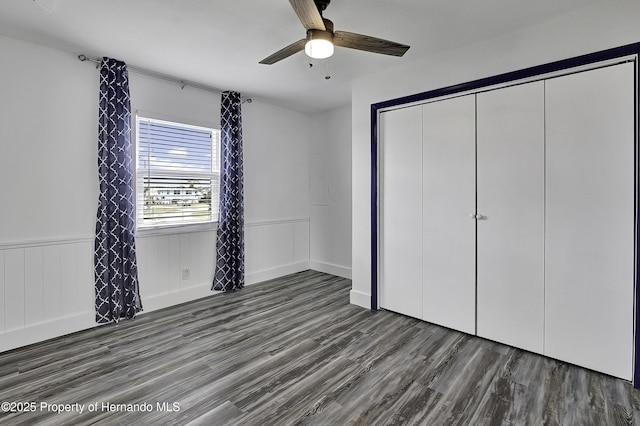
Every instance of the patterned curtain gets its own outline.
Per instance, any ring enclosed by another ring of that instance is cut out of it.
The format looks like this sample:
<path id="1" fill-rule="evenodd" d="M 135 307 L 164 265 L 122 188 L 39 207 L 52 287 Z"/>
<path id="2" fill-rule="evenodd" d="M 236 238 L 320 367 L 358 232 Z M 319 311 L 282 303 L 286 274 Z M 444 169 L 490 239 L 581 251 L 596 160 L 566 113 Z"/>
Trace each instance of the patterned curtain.
<path id="1" fill-rule="evenodd" d="M 220 214 L 217 232 L 216 249 L 216 262 L 214 279 L 212 289 L 227 292 L 242 288 L 244 284 L 244 218 L 243 195 L 243 157 L 242 138 L 241 95 L 236 92 L 223 92 L 221 103 L 221 165 L 220 188 Z"/>
<path id="2" fill-rule="evenodd" d="M 130 100 L 129 95 L 128 75 L 125 63 L 105 57 L 100 64 L 99 132 L 98 143 L 98 167 L 100 190 L 97 214 L 94 261 L 95 271 L 95 299 L 96 319 L 98 323 L 118 322 L 122 318 L 131 319 L 142 310 L 138 284 L 134 232 L 135 224 L 132 160 Z"/>

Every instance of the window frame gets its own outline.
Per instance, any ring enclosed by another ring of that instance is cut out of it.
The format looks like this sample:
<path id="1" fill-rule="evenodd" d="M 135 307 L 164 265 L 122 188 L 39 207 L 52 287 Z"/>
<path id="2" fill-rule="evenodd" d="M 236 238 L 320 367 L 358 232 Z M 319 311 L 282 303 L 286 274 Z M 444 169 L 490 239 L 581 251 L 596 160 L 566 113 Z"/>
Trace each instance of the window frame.
<path id="1" fill-rule="evenodd" d="M 219 222 L 215 220 L 179 223 L 143 224 L 141 210 L 145 207 L 139 203 L 144 203 L 144 180 L 145 169 L 139 169 L 139 150 L 140 120 L 149 120 L 206 129 L 221 132 L 220 125 L 210 122 L 199 122 L 195 120 L 157 114 L 144 111 L 136 111 L 132 128 L 132 134 L 135 139 L 134 166 L 134 173 L 135 183 L 134 187 L 135 205 L 135 214 L 136 234 L 144 236 L 175 234 L 216 230 Z M 153 174 L 157 176 L 186 177 L 200 177 L 207 175 L 213 177 L 220 174 L 220 170 L 214 171 L 215 161 L 212 157 L 212 173 L 205 173 L 186 171 L 179 173 L 167 171 L 160 171 Z M 211 149 L 218 154 L 218 166 L 220 166 L 220 133 L 218 133 L 217 149 Z M 212 198 L 220 195 L 213 193 L 213 178 L 212 180 Z M 212 203 L 212 208 L 216 207 Z"/>

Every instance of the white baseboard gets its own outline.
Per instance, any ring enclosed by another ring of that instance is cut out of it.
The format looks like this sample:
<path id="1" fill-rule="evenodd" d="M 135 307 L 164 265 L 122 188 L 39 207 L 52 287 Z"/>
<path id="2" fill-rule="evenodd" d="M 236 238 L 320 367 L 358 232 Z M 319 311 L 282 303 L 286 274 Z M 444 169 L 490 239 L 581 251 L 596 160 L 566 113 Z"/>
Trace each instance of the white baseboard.
<path id="1" fill-rule="evenodd" d="M 7 351 L 98 326 L 95 320 L 94 312 L 83 313 L 2 333 L 0 333 L 0 352 Z M 142 293 L 143 311 L 139 315 L 187 302 L 214 295 L 221 292 L 210 290 L 212 283 L 204 283 L 199 286 L 195 286 L 173 292 L 146 297 Z M 246 274 L 244 284 L 249 285 L 310 269 L 308 260 L 290 265 L 268 269 Z"/>
<path id="2" fill-rule="evenodd" d="M 249 285 L 276 278 L 310 269 L 308 260 L 301 262 L 274 268 L 262 270 L 246 274 L 245 279 L 245 284 Z"/>
<path id="3" fill-rule="evenodd" d="M 91 312 L 84 313 L 75 315 L 10 331 L 1 334 L 0 345 L 0 352 L 6 351 L 36 343 L 64 335 L 73 333 L 94 327 L 98 325 L 95 321 L 95 314 Z"/>
<path id="4" fill-rule="evenodd" d="M 2 352 L 40 342 L 65 335 L 99 326 L 95 321 L 95 312 L 86 312 L 75 315 L 6 332 L 0 334 L 0 352 Z M 188 288 L 180 291 L 162 294 L 145 298 L 143 294 L 143 310 L 139 315 L 183 303 L 220 293 L 220 292 L 210 290 L 210 283 L 202 286 Z"/>
<path id="5" fill-rule="evenodd" d="M 141 296 L 144 310 L 140 314 L 151 312 L 169 307 L 203 298 L 217 294 L 222 292 L 210 290 L 212 283 L 204 283 L 201 285 L 191 287 L 177 291 L 152 296 L 145 298 L 143 293 Z"/>
<path id="6" fill-rule="evenodd" d="M 369 294 L 360 292 L 352 289 L 350 292 L 350 303 L 364 308 L 371 309 L 371 295 Z"/>
<path id="7" fill-rule="evenodd" d="M 322 262 L 314 261 L 309 261 L 309 268 L 317 271 L 329 274 L 334 275 L 348 279 L 352 279 L 352 272 L 351 268 L 336 265 Z"/>
<path id="8" fill-rule="evenodd" d="M 211 290 L 211 283 L 204 283 L 204 284 L 187 288 L 182 290 L 153 296 L 145 298 L 142 294 L 144 311 L 140 314 L 142 314 L 203 298 L 222 293 L 218 291 Z M 245 274 L 245 285 L 249 285 L 276 278 L 290 274 L 303 271 L 310 269 L 307 261 L 294 264 Z"/>

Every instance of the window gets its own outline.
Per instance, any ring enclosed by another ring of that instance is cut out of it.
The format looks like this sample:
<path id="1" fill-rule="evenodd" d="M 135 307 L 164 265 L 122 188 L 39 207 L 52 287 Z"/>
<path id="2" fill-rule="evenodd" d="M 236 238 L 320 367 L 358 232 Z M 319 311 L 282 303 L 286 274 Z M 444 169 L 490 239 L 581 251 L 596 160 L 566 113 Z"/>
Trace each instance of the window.
<path id="1" fill-rule="evenodd" d="M 219 149 L 220 131 L 215 129 L 147 118 L 138 116 L 136 120 L 137 128 L 137 227 L 214 222 L 218 221 L 219 206 L 219 174 L 220 170 Z"/>

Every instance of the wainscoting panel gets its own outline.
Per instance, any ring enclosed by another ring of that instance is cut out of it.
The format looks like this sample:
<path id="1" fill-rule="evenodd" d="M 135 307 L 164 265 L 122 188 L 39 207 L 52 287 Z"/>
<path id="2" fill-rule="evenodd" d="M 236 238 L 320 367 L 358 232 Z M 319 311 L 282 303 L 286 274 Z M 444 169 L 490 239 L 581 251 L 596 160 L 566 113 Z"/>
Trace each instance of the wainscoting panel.
<path id="1" fill-rule="evenodd" d="M 175 270 L 177 266 L 171 256 L 171 236 L 159 236 L 154 242 L 152 239 L 152 244 L 155 243 L 158 249 L 158 255 L 157 259 L 148 259 L 148 267 L 157 269 L 158 271 L 157 292 L 149 294 L 150 295 L 168 293 L 172 291 L 171 278 L 171 269 Z M 144 270 L 139 272 L 144 273 Z M 146 280 L 140 282 L 146 282 Z"/>
<path id="2" fill-rule="evenodd" d="M 10 244 L 0 246 L 0 306 L 2 310 L 0 317 L 0 351 L 6 350 L 91 327 L 93 323 L 93 260 L 92 239 L 76 239 L 65 241 L 47 241 Z"/>
<path id="3" fill-rule="evenodd" d="M 136 237 L 136 255 L 137 259 L 138 277 L 140 281 L 142 279 L 143 271 L 145 271 L 144 274 L 145 279 L 157 283 L 157 271 L 150 270 L 147 266 L 147 259 L 152 255 L 150 252 L 153 248 L 148 244 L 149 238 L 144 238 Z M 147 289 L 155 290 L 155 284 L 148 283 Z M 141 290 L 142 301 L 144 302 L 144 295 Z"/>
<path id="4" fill-rule="evenodd" d="M 95 326 L 94 307 L 93 237 L 64 240 L 0 243 L 0 352 Z M 139 285 L 144 310 L 142 314 L 215 294 L 211 289 L 215 260 L 215 230 L 167 234 L 139 234 L 136 238 Z M 309 269 L 309 218 L 249 223 L 245 225 L 246 283 L 250 284 Z"/>
<path id="5" fill-rule="evenodd" d="M 44 247 L 32 247 L 24 249 L 25 267 L 24 296 L 25 298 L 25 326 L 27 327 L 42 322 L 44 319 L 43 315 L 44 299 L 44 264 L 43 259 Z"/>
<path id="6" fill-rule="evenodd" d="M 310 222 L 308 221 L 294 222 L 294 239 L 293 243 L 294 257 L 294 263 L 309 261 L 310 257 Z"/>
<path id="7" fill-rule="evenodd" d="M 187 253 L 182 253 L 183 261 L 186 267 L 190 267 L 191 273 L 191 278 L 192 282 L 203 282 L 208 290 L 211 286 L 214 273 L 215 247 L 215 243 L 216 233 L 213 231 L 208 233 L 196 233 L 191 235 L 192 241 L 191 250 Z M 194 265 L 203 265 L 198 268 L 194 268 Z"/>
<path id="8" fill-rule="evenodd" d="M 309 218 L 278 221 L 250 223 L 245 226 L 246 278 L 246 283 L 251 284 L 295 272 L 309 269 Z"/>
<path id="9" fill-rule="evenodd" d="M 181 247 L 181 235 L 179 234 L 169 235 L 169 258 L 166 263 L 169 267 L 168 284 L 170 292 L 179 291 L 184 287 L 182 282 L 181 275 L 182 265 L 180 253 L 186 249 L 191 240 L 185 241 L 184 248 Z"/>
<path id="10" fill-rule="evenodd" d="M 24 249 L 11 249 L 5 251 L 5 295 L 6 301 L 4 309 L 5 313 L 5 327 L 6 331 L 24 328 L 25 322 L 25 299 L 24 284 L 25 276 L 24 271 L 25 267 L 24 262 Z"/>
<path id="11" fill-rule="evenodd" d="M 136 241 L 137 245 L 138 275 L 144 312 L 148 312 L 202 297 L 212 294 L 210 290 L 215 258 L 215 231 L 203 231 L 186 233 L 166 235 L 138 236 Z"/>
<path id="12" fill-rule="evenodd" d="M 60 304 L 61 280 L 61 258 L 60 254 L 61 250 L 59 245 L 52 245 L 43 247 L 43 276 L 47 278 L 47 284 L 43 286 L 43 299 L 48 302 L 43 304 L 43 321 L 46 317 L 50 319 L 60 316 L 61 309 Z"/>
<path id="13" fill-rule="evenodd" d="M 292 263 L 294 258 L 293 242 L 294 234 L 292 225 L 286 224 L 276 224 L 269 226 L 248 226 L 245 233 L 246 243 L 246 267 L 248 271 L 259 271 Z M 259 253 L 264 253 L 260 257 Z"/>

